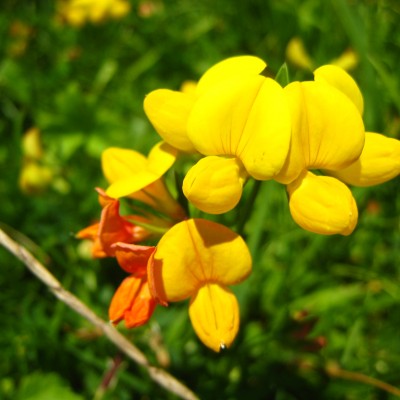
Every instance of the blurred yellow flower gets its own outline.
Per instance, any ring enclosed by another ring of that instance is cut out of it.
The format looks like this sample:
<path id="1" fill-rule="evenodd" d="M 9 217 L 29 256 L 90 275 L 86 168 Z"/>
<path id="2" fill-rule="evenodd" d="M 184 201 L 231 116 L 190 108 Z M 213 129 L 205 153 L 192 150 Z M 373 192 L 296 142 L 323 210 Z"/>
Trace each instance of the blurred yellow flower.
<path id="1" fill-rule="evenodd" d="M 23 136 L 21 145 L 22 149 L 23 163 L 19 178 L 19 186 L 22 191 L 27 194 L 37 194 L 42 192 L 47 189 L 49 185 L 53 182 L 54 176 L 54 171 L 49 166 L 42 164 L 43 155 L 44 155 L 41 139 L 41 137 L 39 129 L 34 127 L 28 130 Z"/>
<path id="2" fill-rule="evenodd" d="M 312 58 L 308 53 L 301 38 L 297 37 L 293 37 L 288 43 L 286 49 L 286 59 L 292 64 L 299 68 L 311 71 L 315 68 L 314 62 Z M 359 61 L 358 55 L 351 49 L 348 49 L 336 58 L 328 62 L 327 64 L 334 65 L 344 69 L 345 70 L 349 70 L 354 69 L 357 65 Z"/>
<path id="3" fill-rule="evenodd" d="M 196 334 L 205 345 L 217 352 L 231 345 L 239 329 L 239 307 L 235 295 L 226 287 L 243 281 L 251 272 L 251 257 L 248 249 L 243 239 L 228 228 L 217 223 L 201 219 L 189 219 L 175 225 L 162 237 L 149 261 L 148 268 L 148 276 L 151 292 L 158 302 L 165 305 L 169 302 L 175 302 L 190 298 L 189 315 Z"/>
<path id="4" fill-rule="evenodd" d="M 108 19 L 118 19 L 123 17 L 130 12 L 130 3 L 124 0 L 67 0 L 58 2 L 58 15 L 62 20 L 71 25 L 79 27 L 87 22 L 98 23 L 102 22 Z"/>
<path id="5" fill-rule="evenodd" d="M 22 191 L 27 194 L 37 194 L 42 192 L 47 189 L 50 184 L 52 183 L 54 175 L 52 170 L 49 167 L 40 165 L 40 164 L 34 161 L 31 161 L 24 164 L 21 170 L 19 178 L 19 186 Z"/>

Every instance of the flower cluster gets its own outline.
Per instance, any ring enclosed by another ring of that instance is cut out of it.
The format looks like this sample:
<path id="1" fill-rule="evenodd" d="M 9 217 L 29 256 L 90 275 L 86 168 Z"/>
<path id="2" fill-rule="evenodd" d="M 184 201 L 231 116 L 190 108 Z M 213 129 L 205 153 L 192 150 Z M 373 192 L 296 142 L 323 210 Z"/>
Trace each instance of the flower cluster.
<path id="1" fill-rule="evenodd" d="M 286 186 L 291 214 L 295 222 L 303 228 L 316 233 L 349 235 L 356 227 L 358 215 L 357 206 L 348 185 L 365 186 L 380 184 L 395 177 L 400 173 L 400 142 L 377 133 L 365 132 L 363 121 L 363 97 L 355 81 L 341 68 L 329 64 L 314 70 L 314 81 L 290 83 L 283 87 L 264 73 L 267 66 L 263 60 L 252 56 L 227 58 L 205 72 L 196 85 L 191 84 L 180 91 L 158 89 L 147 95 L 143 103 L 146 114 L 163 141 L 154 146 L 147 157 L 131 149 L 109 148 L 102 155 L 103 172 L 110 185 L 106 191 L 98 189 L 102 211 L 100 221 L 78 233 L 78 237 L 92 239 L 94 257 L 115 257 L 121 267 L 129 274 L 115 293 L 109 309 L 110 320 L 114 323 L 124 320 L 127 327 L 138 326 L 148 321 L 156 305 L 190 299 L 189 314 L 195 332 L 207 346 L 216 351 L 229 346 L 233 342 L 239 327 L 239 307 L 235 296 L 229 287 L 242 281 L 250 274 L 252 266 L 251 256 L 243 238 L 226 226 L 202 218 L 191 218 L 164 182 L 164 175 L 181 155 L 193 155 L 194 162 L 183 179 L 182 191 L 191 205 L 188 210 L 198 209 L 211 215 L 229 212 L 239 204 L 245 183 L 250 180 L 274 180 Z M 121 216 L 119 211 L 121 198 L 135 211 L 133 215 Z"/>
<path id="2" fill-rule="evenodd" d="M 125 0 L 60 0 L 58 3 L 58 16 L 60 20 L 70 25 L 78 27 L 83 26 L 86 22 L 90 22 L 96 24 L 100 23 L 108 19 L 118 19 L 123 17 L 130 12 L 130 4 Z"/>

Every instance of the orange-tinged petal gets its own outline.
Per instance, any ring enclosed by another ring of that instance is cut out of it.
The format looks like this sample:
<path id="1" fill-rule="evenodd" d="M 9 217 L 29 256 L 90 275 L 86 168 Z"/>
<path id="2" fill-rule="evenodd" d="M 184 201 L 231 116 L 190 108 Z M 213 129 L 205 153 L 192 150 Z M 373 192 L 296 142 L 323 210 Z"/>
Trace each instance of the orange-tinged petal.
<path id="1" fill-rule="evenodd" d="M 203 285 L 210 282 L 219 283 L 223 285 L 232 285 L 242 281 L 251 273 L 251 257 L 246 244 L 240 236 L 226 227 L 211 221 L 200 219 L 189 219 L 173 226 L 161 239 L 157 247 L 152 260 L 148 265 L 148 274 L 153 295 L 162 303 L 179 301 L 191 296 Z"/>
<path id="2" fill-rule="evenodd" d="M 346 168 L 335 172 L 328 171 L 328 173 L 349 184 L 357 186 L 371 186 L 383 183 L 394 178 L 400 174 L 400 141 L 396 139 L 387 137 L 381 134 L 366 132 L 365 146 L 359 159 Z"/>
<path id="3" fill-rule="evenodd" d="M 239 81 L 245 77 L 260 74 L 268 65 L 261 59 L 257 57 L 245 55 L 245 56 L 230 57 L 214 65 L 205 72 L 199 81 L 196 88 L 196 94 L 199 96 L 218 85 L 225 80 Z"/>
<path id="4" fill-rule="evenodd" d="M 103 258 L 107 257 L 107 253 L 105 252 L 101 243 L 98 236 L 100 223 L 96 223 L 79 231 L 75 236 L 76 238 L 81 239 L 86 239 L 92 241 L 92 245 L 91 252 L 93 258 Z"/>
<path id="5" fill-rule="evenodd" d="M 217 352 L 230 346 L 235 338 L 239 328 L 239 308 L 237 300 L 235 296 L 230 290 L 215 283 L 211 283 L 203 286 L 191 300 L 189 308 L 189 314 L 194 330 L 202 342 L 208 347 Z"/>
<path id="6" fill-rule="evenodd" d="M 187 120 L 196 98 L 193 94 L 165 89 L 158 89 L 150 93 L 145 97 L 144 104 L 144 111 L 157 132 L 166 142 L 180 150 L 187 152 L 195 152 L 193 145 L 187 135 Z"/>
<path id="7" fill-rule="evenodd" d="M 317 82 L 323 82 L 335 87 L 342 92 L 355 104 L 361 115 L 363 114 L 364 105 L 363 98 L 362 94 L 357 84 L 351 76 L 343 69 L 338 66 L 332 65 L 325 65 L 318 68 L 314 71 L 314 80 Z"/>
<path id="8" fill-rule="evenodd" d="M 220 85 L 215 90 L 211 90 L 199 98 L 195 105 L 189 118 L 188 127 L 188 134 L 198 151 L 205 155 L 219 155 L 236 156 L 242 161 L 248 173 L 257 179 L 269 179 L 278 173 L 284 164 L 288 152 L 290 140 L 290 110 L 282 88 L 272 79 L 257 75 L 233 82 L 230 81 Z"/>
<path id="9" fill-rule="evenodd" d="M 356 160 L 360 155 L 364 146 L 365 132 L 361 116 L 354 104 L 348 97 L 336 88 L 325 83 L 313 82 L 294 82 L 283 88 L 290 102 L 292 113 L 292 139 L 289 154 L 285 164 L 280 173 L 275 179 L 286 184 L 295 180 L 304 169 L 321 169 L 338 170 L 346 167 Z"/>
<path id="10" fill-rule="evenodd" d="M 155 308 L 156 304 L 150 293 L 147 280 L 145 277 L 137 277 L 132 275 L 124 279 L 112 298 L 109 310 L 109 318 L 112 323 L 116 324 L 122 320 L 125 320 L 125 323 L 128 328 L 136 327 L 144 324 L 149 320 Z"/>
<path id="11" fill-rule="evenodd" d="M 183 192 L 190 202 L 202 211 L 213 214 L 218 214 L 226 212 L 234 208 L 238 203 L 241 197 L 244 183 L 247 175 L 240 160 L 236 158 L 229 158 L 213 156 L 209 156 L 202 159 L 189 170 L 183 182 Z"/>
<path id="12" fill-rule="evenodd" d="M 124 279 L 116 291 L 111 301 L 109 309 L 109 318 L 112 323 L 116 324 L 122 320 L 125 312 L 130 307 L 136 296 L 139 290 L 142 280 L 140 277 L 130 276 Z"/>
<path id="13" fill-rule="evenodd" d="M 125 324 L 128 328 L 132 328 L 140 326 L 148 322 L 152 315 L 156 306 L 156 301 L 152 296 L 149 290 L 149 286 L 147 281 L 143 283 L 137 296 L 131 308 L 125 312 L 124 316 Z"/>
<path id="14" fill-rule="evenodd" d="M 97 222 L 79 231 L 75 236 L 76 238 L 81 239 L 88 239 L 93 240 L 98 236 L 99 224 L 98 222 Z"/>
<path id="15" fill-rule="evenodd" d="M 304 229 L 316 233 L 328 235 L 335 234 L 350 235 L 354 229 L 357 223 L 358 213 L 357 206 L 351 192 L 346 185 L 335 178 L 315 175 L 310 172 L 306 171 L 295 181 L 287 186 L 290 199 L 289 201 L 290 211 L 295 222 Z"/>
<path id="16" fill-rule="evenodd" d="M 119 211 L 119 201 L 115 200 L 114 201 L 105 206 L 102 211 L 100 220 L 98 236 L 103 249 L 110 256 L 115 256 L 115 250 L 112 246 L 114 243 L 121 242 L 131 243 L 134 239 L 133 228 L 134 230 L 134 225 L 120 216 Z"/>
<path id="17" fill-rule="evenodd" d="M 129 273 L 139 277 L 146 275 L 147 271 L 147 265 L 150 255 L 155 251 L 155 247 L 151 246 L 144 246 L 132 244 L 122 243 L 118 243 L 114 244 L 115 254 L 120 267 Z"/>

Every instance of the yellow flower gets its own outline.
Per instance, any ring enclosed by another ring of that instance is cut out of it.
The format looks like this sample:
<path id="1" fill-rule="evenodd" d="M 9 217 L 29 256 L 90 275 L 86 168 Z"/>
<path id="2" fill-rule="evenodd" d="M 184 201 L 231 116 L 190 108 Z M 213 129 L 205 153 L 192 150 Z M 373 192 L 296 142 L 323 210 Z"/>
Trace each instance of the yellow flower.
<path id="1" fill-rule="evenodd" d="M 279 173 L 285 161 L 289 148 L 291 127 L 289 106 L 281 86 L 273 80 L 256 74 L 251 69 L 248 74 L 240 79 L 225 80 L 199 97 L 190 114 L 188 122 L 188 136 L 197 151 L 206 156 L 190 170 L 183 182 L 183 191 L 186 197 L 200 209 L 209 213 L 216 214 L 226 212 L 234 208 L 240 199 L 244 182 L 248 176 L 261 180 L 272 179 Z M 223 204 L 221 200 L 221 189 L 224 193 Z M 207 187 L 202 183 L 208 181 Z"/>
<path id="2" fill-rule="evenodd" d="M 71 0 L 67 1 L 59 2 L 58 13 L 62 19 L 71 25 L 76 26 L 81 26 L 88 21 L 95 23 L 99 23 L 109 18 L 113 18 L 117 19 L 122 17 L 129 13 L 130 9 L 130 4 L 124 0 Z"/>
<path id="3" fill-rule="evenodd" d="M 189 115 L 196 101 L 202 94 L 224 81 L 233 79 L 238 80 L 249 74 L 255 75 L 260 73 L 266 66 L 265 62 L 256 57 L 250 56 L 242 56 L 229 58 L 215 65 L 206 71 L 199 81 L 197 85 L 184 85 L 180 91 L 175 91 L 167 89 L 158 89 L 148 94 L 144 101 L 144 109 L 147 116 L 160 136 L 168 143 L 176 148 L 185 152 L 196 152 L 196 148 L 188 137 L 187 130 L 187 124 Z"/>
<path id="4" fill-rule="evenodd" d="M 161 178 L 165 173 L 175 162 L 177 155 L 177 150 L 163 142 L 159 142 L 151 150 L 147 157 L 136 151 L 127 149 L 117 148 L 109 148 L 104 151 L 102 155 L 102 164 L 103 172 L 110 185 L 106 191 L 107 195 L 113 198 L 118 198 L 126 196 L 139 200 L 145 203 L 169 216 L 173 219 L 180 220 L 185 218 L 185 213 L 179 204 L 174 200 Z"/>
<path id="5" fill-rule="evenodd" d="M 164 140 L 173 146 L 185 152 L 197 152 L 208 157 L 204 158 L 190 170 L 183 183 L 183 191 L 186 197 L 200 209 L 213 214 L 223 213 L 234 208 L 240 199 L 244 182 L 248 176 L 264 180 L 273 178 L 282 168 L 288 151 L 290 139 L 290 115 L 288 105 L 282 89 L 274 80 L 258 75 L 266 68 L 266 63 L 257 57 L 249 56 L 240 56 L 226 59 L 210 68 L 201 78 L 194 90 L 180 92 L 163 89 L 156 90 L 147 96 L 144 103 L 145 112 L 157 131 Z"/>
<path id="6" fill-rule="evenodd" d="M 38 194 L 42 192 L 47 189 L 52 182 L 54 177 L 54 173 L 49 167 L 41 165 L 35 161 L 27 161 L 23 166 L 20 173 L 19 180 L 19 186 L 22 191 L 27 194 Z"/>
<path id="7" fill-rule="evenodd" d="M 323 177 L 305 173 L 310 170 L 324 170 L 334 173 L 349 166 L 359 158 L 364 146 L 365 134 L 361 116 L 362 108 L 362 97 L 356 84 L 350 76 L 338 67 L 326 66 L 315 71 L 315 82 L 294 82 L 285 87 L 284 91 L 290 103 L 292 114 L 292 139 L 289 154 L 285 164 L 275 180 L 288 185 L 290 208 L 294 220 L 305 229 L 322 234 L 338 234 L 349 235 L 355 227 L 357 220 L 357 210 L 350 191 L 342 184 Z M 315 201 L 310 201 L 314 197 Z"/>
<path id="8" fill-rule="evenodd" d="M 398 176 L 400 172 L 400 141 L 396 139 L 387 137 L 378 133 L 366 132 L 365 137 L 365 143 L 360 157 L 348 166 L 339 170 L 330 170 L 326 172 L 346 183 L 357 186 L 373 186 L 385 182 Z M 361 115 L 363 112 L 363 97 L 357 86 L 350 76 L 343 70 L 335 66 L 331 66 L 327 65 L 319 68 L 314 72 L 315 79 L 333 86 L 342 91 L 355 104 Z"/>
<path id="9" fill-rule="evenodd" d="M 175 302 L 190 298 L 189 315 L 195 332 L 205 345 L 217 352 L 231 345 L 238 331 L 239 325 L 239 307 L 234 294 L 226 287 L 243 281 L 251 272 L 251 256 L 245 243 L 241 237 L 226 227 L 217 223 L 201 219 L 189 219 L 173 226 L 161 239 L 148 264 L 148 276 L 150 288 L 155 298 L 161 303 L 165 305 L 169 302 Z"/>
<path id="10" fill-rule="evenodd" d="M 287 45 L 286 52 L 286 57 L 289 62 L 302 69 L 312 71 L 314 68 L 314 61 L 308 53 L 301 38 L 297 37 L 293 37 Z M 336 58 L 328 62 L 328 64 L 337 66 L 346 70 L 350 70 L 356 67 L 359 61 L 358 56 L 352 49 L 348 49 Z"/>

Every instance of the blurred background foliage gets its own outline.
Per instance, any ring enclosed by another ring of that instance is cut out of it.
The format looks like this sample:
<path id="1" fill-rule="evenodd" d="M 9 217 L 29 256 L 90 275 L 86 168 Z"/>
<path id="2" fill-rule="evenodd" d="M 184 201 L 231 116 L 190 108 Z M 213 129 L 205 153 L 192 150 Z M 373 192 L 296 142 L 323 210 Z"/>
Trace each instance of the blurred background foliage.
<path id="1" fill-rule="evenodd" d="M 250 53 L 266 60 L 273 76 L 285 60 L 288 64 L 291 80 L 312 78 L 312 73 L 287 49 L 293 38 L 308 51 L 308 63 L 316 67 L 350 52 L 352 73 L 364 93 L 366 129 L 399 138 L 400 124 L 400 3 L 396 0 L 282 0 L 278 1 L 178 0 L 130 0 L 130 12 L 123 18 L 72 26 L 58 14 L 59 2 L 3 0 L 0 16 L 0 170 L 0 226 L 37 255 L 63 284 L 106 320 L 109 300 L 124 275 L 111 260 L 90 260 L 86 247 L 74 238 L 74 234 L 97 218 L 100 210 L 93 187 L 106 185 L 100 169 L 100 152 L 111 145 L 132 148 L 146 153 L 159 139 L 146 119 L 142 107 L 143 98 L 149 91 L 162 87 L 177 89 L 185 79 L 197 79 L 206 68 L 226 57 Z M 351 237 L 323 237 L 303 231 L 291 221 L 284 188 L 273 182 L 263 182 L 244 232 L 254 258 L 254 274 L 235 290 L 241 302 L 241 331 L 231 349 L 216 355 L 200 344 L 192 330 L 187 314 L 187 304 L 175 304 L 166 309 L 159 307 L 149 325 L 132 331 L 119 328 L 146 353 L 150 360 L 173 373 L 204 399 L 390 399 L 395 397 L 371 385 L 333 376 L 338 368 L 354 371 L 400 387 L 400 312 L 400 195 L 398 178 L 378 187 L 354 190 L 360 212 L 359 225 Z M 84 320 L 61 303 L 15 259 L 1 248 L 0 296 L 2 329 L 0 335 L 0 399 L 157 399 L 176 398 L 155 385 L 142 370 L 123 358 L 116 349 Z M 38 151 L 32 151 L 35 144 L 23 142 L 24 132 L 37 128 Z M 250 181 L 240 208 L 245 209 L 252 184 Z M 222 217 L 227 222 L 234 222 L 236 213 Z"/>

